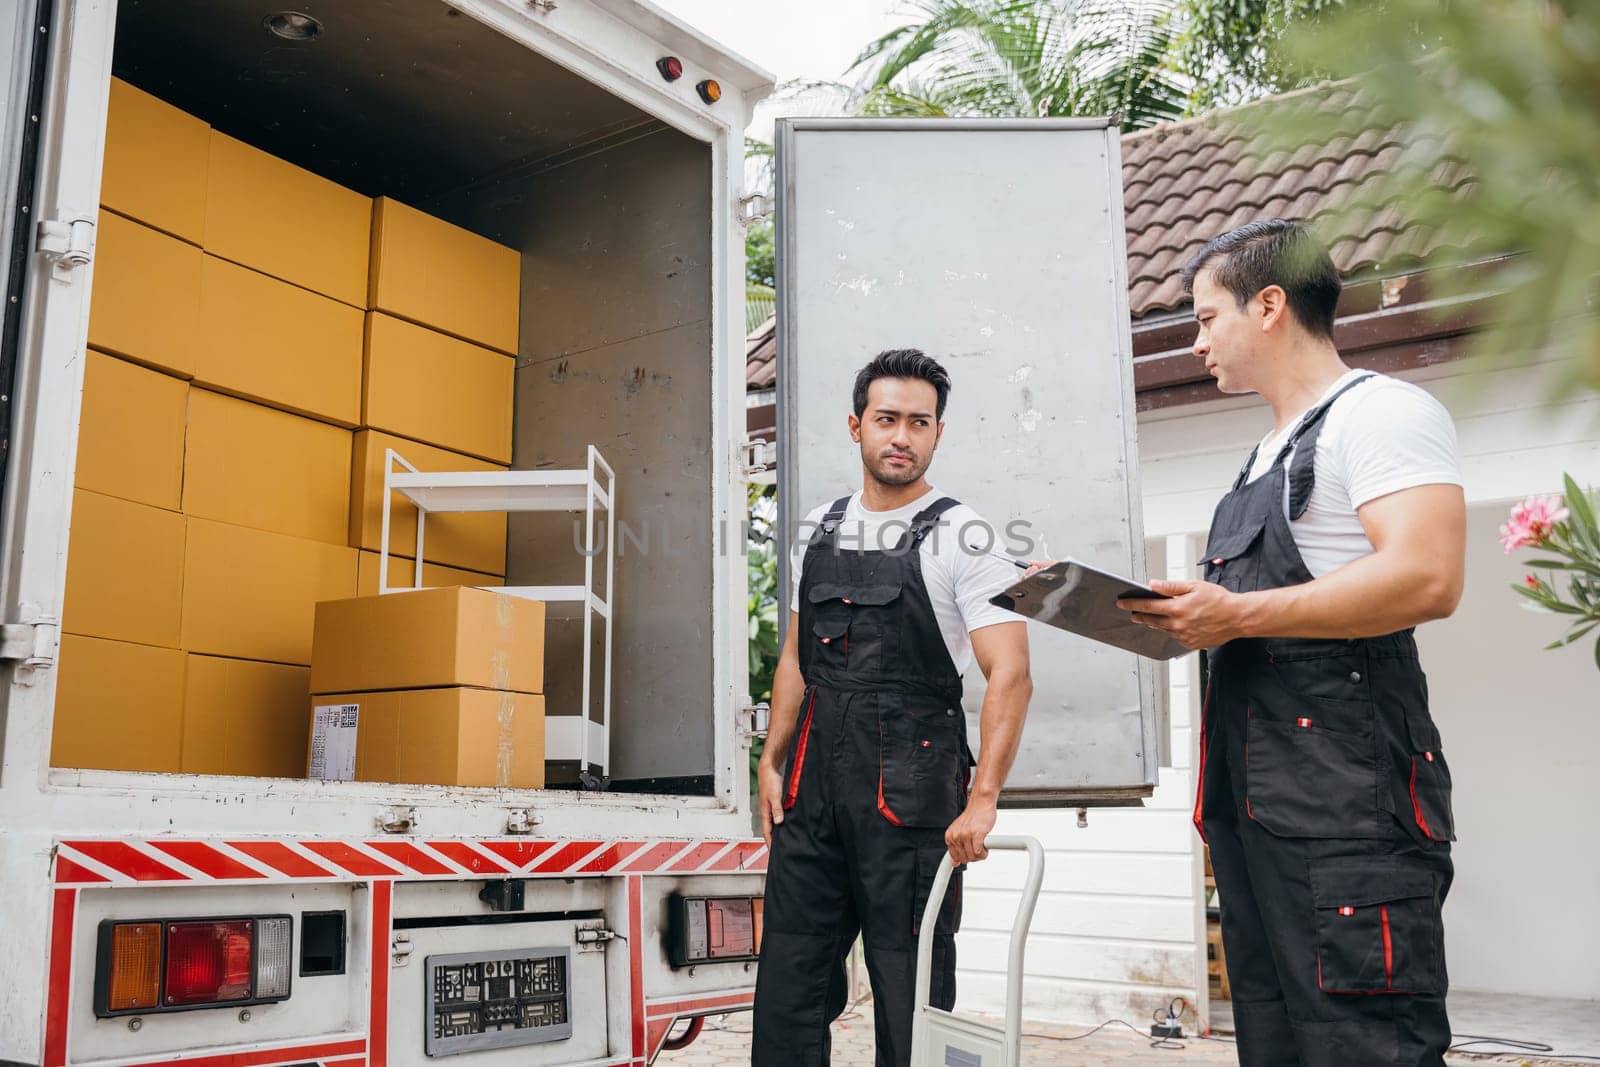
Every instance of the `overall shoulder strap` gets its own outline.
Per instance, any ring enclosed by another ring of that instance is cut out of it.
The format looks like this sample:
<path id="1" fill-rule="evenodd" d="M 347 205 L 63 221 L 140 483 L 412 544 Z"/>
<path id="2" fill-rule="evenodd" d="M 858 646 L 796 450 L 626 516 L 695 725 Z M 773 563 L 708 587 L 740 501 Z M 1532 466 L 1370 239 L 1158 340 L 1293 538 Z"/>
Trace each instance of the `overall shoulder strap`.
<path id="1" fill-rule="evenodd" d="M 809 544 L 814 545 L 834 539 L 840 524 L 846 512 L 851 496 L 847 495 L 836 500 L 830 505 L 819 522 L 817 530 L 814 531 Z"/>
<path id="2" fill-rule="evenodd" d="M 1369 372 L 1356 378 L 1340 388 L 1337 392 L 1306 415 L 1290 436 L 1278 458 L 1279 464 L 1291 449 L 1296 450 L 1288 474 L 1289 484 L 1289 517 L 1292 521 L 1302 516 L 1308 506 L 1315 482 L 1315 447 L 1322 431 L 1326 416 L 1334 403 L 1355 387 L 1378 375 Z"/>
<path id="3" fill-rule="evenodd" d="M 938 524 L 945 513 L 960 504 L 952 497 L 943 497 L 916 514 L 911 521 L 910 526 L 902 542 L 911 548 L 917 547 Z"/>

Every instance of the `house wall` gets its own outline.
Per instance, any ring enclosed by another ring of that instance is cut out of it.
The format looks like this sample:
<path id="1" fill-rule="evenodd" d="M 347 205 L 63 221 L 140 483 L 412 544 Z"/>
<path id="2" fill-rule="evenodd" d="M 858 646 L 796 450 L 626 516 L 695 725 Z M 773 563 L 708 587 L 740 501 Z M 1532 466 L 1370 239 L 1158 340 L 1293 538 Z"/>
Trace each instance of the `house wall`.
<path id="1" fill-rule="evenodd" d="M 1418 639 L 1432 676 L 1433 701 L 1457 783 L 1458 877 L 1446 908 L 1447 946 L 1454 988 L 1587 997 L 1600 996 L 1600 931 L 1587 906 L 1600 897 L 1600 839 L 1585 814 L 1596 810 L 1600 677 L 1586 651 L 1562 656 L 1537 650 L 1560 626 L 1520 611 L 1503 583 L 1511 569 L 1492 540 L 1506 503 L 1529 493 L 1556 491 L 1563 470 L 1600 485 L 1600 396 L 1545 407 L 1526 369 L 1476 369 L 1456 363 L 1404 375 L 1440 397 L 1455 416 L 1473 529 L 1467 598 L 1456 618 L 1424 627 Z M 1143 810 L 1092 810 L 1087 829 L 1078 829 L 1073 812 L 1003 812 L 997 831 L 1038 835 L 1049 853 L 1046 879 L 1029 946 L 1025 1010 L 1032 1020 L 1092 1024 L 1119 1016 L 1137 1024 L 1177 995 L 1197 1002 L 1204 979 L 1198 840 L 1190 824 L 1199 700 L 1193 656 L 1171 671 L 1173 765 Z M 1266 406 L 1252 397 L 1147 413 L 1139 426 L 1146 531 L 1164 558 L 1151 557 L 1151 572 L 1188 578 L 1213 507 L 1272 418 Z M 996 1013 L 1004 1006 L 1004 952 L 1022 869 L 1016 857 L 998 857 L 971 869 L 959 945 L 961 1006 Z M 1038 633 L 1035 647 L 1059 635 Z"/>

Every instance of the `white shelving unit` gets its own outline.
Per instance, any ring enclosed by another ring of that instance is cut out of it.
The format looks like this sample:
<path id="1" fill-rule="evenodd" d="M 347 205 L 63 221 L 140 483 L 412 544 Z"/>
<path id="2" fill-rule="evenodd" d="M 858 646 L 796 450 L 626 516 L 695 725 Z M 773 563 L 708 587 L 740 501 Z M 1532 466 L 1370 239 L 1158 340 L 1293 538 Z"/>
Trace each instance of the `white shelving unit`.
<path id="1" fill-rule="evenodd" d="M 583 585 L 491 587 L 496 591 L 553 604 L 577 604 L 583 620 L 582 715 L 546 716 L 546 759 L 576 759 L 585 782 L 591 762 L 600 765 L 602 777 L 609 774 L 614 603 L 615 507 L 616 478 L 612 468 L 591 444 L 585 469 L 449 472 L 421 472 L 394 449 L 386 450 L 384 504 L 381 529 L 379 591 L 381 595 L 422 588 L 426 519 L 433 513 L 583 511 L 585 572 Z M 416 507 L 416 549 L 412 586 L 401 588 L 388 585 L 391 515 L 397 493 Z M 602 681 L 599 696 L 600 723 L 594 722 L 593 663 L 593 629 L 598 619 L 604 626 Z M 602 511 L 605 523 L 603 597 L 596 592 L 596 521 Z"/>

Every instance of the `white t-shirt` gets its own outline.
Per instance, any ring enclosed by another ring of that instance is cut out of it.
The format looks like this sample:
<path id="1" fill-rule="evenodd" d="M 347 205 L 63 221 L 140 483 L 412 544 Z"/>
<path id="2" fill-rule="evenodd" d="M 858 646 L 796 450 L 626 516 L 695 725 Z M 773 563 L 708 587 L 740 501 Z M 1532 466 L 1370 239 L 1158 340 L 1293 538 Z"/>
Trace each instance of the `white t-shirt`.
<path id="1" fill-rule="evenodd" d="M 958 505 L 944 512 L 939 523 L 919 545 L 922 576 L 936 618 L 954 666 L 963 675 L 972 662 L 971 632 L 990 625 L 1019 620 L 1017 615 L 989 603 L 988 598 L 1015 581 L 1022 571 L 991 555 L 976 553 L 963 546 L 1000 548 L 1001 543 L 992 527 L 967 505 Z M 867 551 L 896 548 L 915 515 L 944 496 L 932 488 L 918 500 L 894 510 L 877 512 L 862 508 L 860 491 L 851 496 L 837 534 L 841 551 Z M 813 509 L 796 532 L 791 554 L 792 595 L 791 611 L 800 610 L 800 583 L 805 552 L 829 507 L 828 502 Z"/>
<path id="2" fill-rule="evenodd" d="M 1454 425 L 1446 408 L 1424 389 L 1403 380 L 1380 374 L 1363 381 L 1339 398 L 1327 412 L 1316 446 L 1314 487 L 1304 514 L 1290 523 L 1292 536 L 1312 576 L 1317 578 L 1374 551 L 1356 512 L 1364 504 L 1394 492 L 1429 484 L 1462 484 Z M 1250 476 L 1251 482 L 1267 473 L 1286 437 L 1300 422 L 1304 412 L 1284 430 L 1263 437 Z M 1366 371 L 1352 370 L 1335 382 L 1311 408 L 1319 404 Z M 1284 507 L 1289 514 L 1287 478 Z"/>

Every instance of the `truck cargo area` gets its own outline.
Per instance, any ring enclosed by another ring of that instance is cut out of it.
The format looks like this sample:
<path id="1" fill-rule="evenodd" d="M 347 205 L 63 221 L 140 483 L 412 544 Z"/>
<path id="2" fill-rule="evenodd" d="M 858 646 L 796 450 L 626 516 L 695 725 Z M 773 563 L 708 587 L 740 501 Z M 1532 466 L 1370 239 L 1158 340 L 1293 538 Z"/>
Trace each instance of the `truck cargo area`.
<path id="1" fill-rule="evenodd" d="M 627 792 L 707 796 L 714 794 L 716 691 L 714 636 L 719 506 L 718 394 L 713 322 L 715 242 L 713 149 L 451 5 L 423 0 L 304 0 L 287 20 L 266 0 L 121 0 L 117 16 L 113 69 L 116 78 L 248 146 L 367 198 L 386 198 L 520 253 L 515 340 L 492 348 L 514 368 L 509 456 L 447 443 L 473 459 L 461 469 L 583 470 L 593 448 L 616 472 L 614 588 L 601 590 L 613 610 L 609 789 Z M 424 584 L 575 586 L 586 580 L 582 510 L 508 515 L 501 559 L 432 558 Z M 550 603 L 544 632 L 544 713 L 551 721 L 582 716 L 583 607 Z M 359 420 L 288 410 L 321 435 L 349 434 L 353 468 L 362 464 L 365 432 L 413 461 L 442 442 L 384 429 L 368 419 L 371 367 L 364 368 Z M 187 382 L 186 426 L 194 427 L 201 398 L 218 409 L 204 416 L 226 427 L 286 411 L 249 393 L 156 367 L 161 380 Z M 208 685 L 226 701 L 231 674 L 206 682 L 192 669 L 183 675 L 178 765 L 100 766 L 112 770 L 265 775 L 192 764 L 182 749 L 206 731 L 195 693 Z M 85 504 L 75 504 L 61 686 L 67 692 L 74 671 L 73 564 Z M 575 760 L 551 758 L 545 766 L 545 787 L 576 788 L 581 769 Z M 377 550 L 352 523 L 350 540 L 321 539 L 368 568 Z M 305 656 L 235 655 L 237 663 L 304 672 Z M 604 684 L 603 626 L 591 634 L 591 683 Z M 172 652 L 227 659 L 188 644 L 193 619 L 184 618 Z M 467 388 L 448 374 L 424 384 L 442 395 Z M 330 294 L 364 316 L 371 346 L 373 306 Z M 95 312 L 113 275 L 97 261 Z M 84 767 L 64 754 L 58 709 L 55 766 Z M 150 361 L 111 352 L 117 366 L 151 370 Z M 262 202 L 256 224 L 277 226 L 275 203 Z M 410 585 L 411 562 L 400 562 L 388 580 Z M 250 340 L 207 334 L 204 346 L 230 346 Z M 138 223 L 105 201 L 101 219 Z M 184 500 L 198 476 L 190 442 Z M 293 694 L 302 674 L 284 674 L 274 685 Z M 249 482 L 227 475 L 228 493 L 249 494 Z M 185 613 L 205 590 L 183 590 Z M 195 583 L 195 565 L 185 556 L 184 581 Z M 488 353 L 490 341 L 465 339 Z M 226 180 L 212 165 L 209 182 Z"/>

